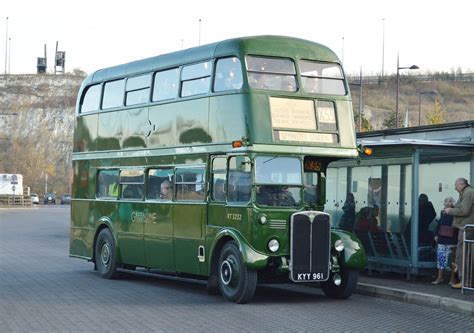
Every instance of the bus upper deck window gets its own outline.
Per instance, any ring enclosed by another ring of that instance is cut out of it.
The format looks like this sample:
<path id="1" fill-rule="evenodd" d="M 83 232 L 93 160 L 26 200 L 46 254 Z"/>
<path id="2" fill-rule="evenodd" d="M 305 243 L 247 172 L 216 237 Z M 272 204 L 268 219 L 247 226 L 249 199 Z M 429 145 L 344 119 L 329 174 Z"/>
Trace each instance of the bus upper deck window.
<path id="1" fill-rule="evenodd" d="M 151 82 L 151 74 L 146 74 L 136 77 L 128 78 L 126 82 L 126 94 L 125 101 L 126 99 L 125 105 L 131 105 L 147 103 L 149 99 L 149 95 Z"/>
<path id="2" fill-rule="evenodd" d="M 243 84 L 241 65 L 240 60 L 236 57 L 220 59 L 217 61 L 215 77 L 214 84 L 214 91 L 217 92 L 223 91 L 236 90 L 241 88 Z"/>
<path id="3" fill-rule="evenodd" d="M 267 90 L 288 91 L 293 92 L 297 90 L 295 63 L 291 59 L 279 58 L 271 58 L 255 56 L 246 56 L 246 63 L 250 88 Z"/>
<path id="4" fill-rule="evenodd" d="M 88 87 L 84 95 L 81 106 L 81 113 L 87 113 L 85 112 L 95 111 L 99 109 L 100 100 L 101 88 L 101 84 L 97 84 L 92 86 Z"/>
<path id="5" fill-rule="evenodd" d="M 211 65 L 211 61 L 204 62 L 192 65 L 184 66 L 181 73 L 181 97 L 187 97 L 195 95 L 204 94 L 208 92 L 210 87 Z"/>
<path id="6" fill-rule="evenodd" d="M 106 109 L 110 108 L 119 107 L 123 105 L 125 82 L 124 78 L 120 80 L 111 81 L 105 83 L 104 90 L 104 94 L 102 104 L 102 109 Z"/>
<path id="7" fill-rule="evenodd" d="M 166 70 L 155 73 L 153 95 L 152 101 L 160 101 L 172 99 L 176 98 L 178 94 L 179 80 L 179 68 L 174 68 L 172 69 Z"/>
<path id="8" fill-rule="evenodd" d="M 345 95 L 346 93 L 342 68 L 338 64 L 332 63 L 325 63 L 305 60 L 301 60 L 299 63 L 302 80 L 302 86 L 305 92 L 312 93 L 334 95 Z"/>

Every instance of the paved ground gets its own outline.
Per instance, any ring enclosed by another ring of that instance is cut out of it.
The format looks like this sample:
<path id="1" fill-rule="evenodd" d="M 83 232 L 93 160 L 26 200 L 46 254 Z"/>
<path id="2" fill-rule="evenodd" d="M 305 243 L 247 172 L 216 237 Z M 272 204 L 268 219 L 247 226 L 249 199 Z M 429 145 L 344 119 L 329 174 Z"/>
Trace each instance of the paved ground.
<path id="1" fill-rule="evenodd" d="M 447 283 L 450 277 L 449 273 L 445 275 L 445 283 L 438 285 L 431 284 L 431 281 L 435 278 L 427 277 L 418 277 L 407 282 L 404 275 L 386 273 L 382 274 L 375 273 L 370 276 L 366 274 L 360 275 L 359 282 L 368 284 L 406 290 L 414 292 L 430 294 L 465 301 L 474 302 L 474 291 L 465 290 L 463 295 L 460 290 L 456 290 L 450 287 Z"/>
<path id="2" fill-rule="evenodd" d="M 276 287 L 259 286 L 254 302 L 243 306 L 227 302 L 219 296 L 208 296 L 203 285 L 163 279 L 129 275 L 124 279 L 111 281 L 100 278 L 92 269 L 92 264 L 68 257 L 68 208 L 41 207 L 27 210 L 0 210 L 0 331 L 4 332 L 127 331 L 287 331 L 411 331 L 474 331 L 474 318 L 416 305 L 358 295 L 353 295 L 349 300 L 339 301 L 326 298 L 318 289 L 288 285 Z"/>

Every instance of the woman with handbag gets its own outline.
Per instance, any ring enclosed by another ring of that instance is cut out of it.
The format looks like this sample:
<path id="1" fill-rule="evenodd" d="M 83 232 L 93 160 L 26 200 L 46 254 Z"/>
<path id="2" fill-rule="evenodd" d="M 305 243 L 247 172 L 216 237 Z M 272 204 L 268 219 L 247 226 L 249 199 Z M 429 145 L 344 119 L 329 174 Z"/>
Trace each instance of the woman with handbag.
<path id="1" fill-rule="evenodd" d="M 443 282 L 443 274 L 448 265 L 449 257 L 454 258 L 453 251 L 455 251 L 458 237 L 458 230 L 452 226 L 453 221 L 453 217 L 441 211 L 441 217 L 434 231 L 435 236 L 435 240 L 437 243 L 437 260 L 438 276 L 431 284 L 439 284 Z M 454 207 L 455 200 L 451 197 L 447 197 L 444 201 L 444 208 Z M 454 269 L 453 268 L 449 284 L 451 285 L 457 283 Z"/>

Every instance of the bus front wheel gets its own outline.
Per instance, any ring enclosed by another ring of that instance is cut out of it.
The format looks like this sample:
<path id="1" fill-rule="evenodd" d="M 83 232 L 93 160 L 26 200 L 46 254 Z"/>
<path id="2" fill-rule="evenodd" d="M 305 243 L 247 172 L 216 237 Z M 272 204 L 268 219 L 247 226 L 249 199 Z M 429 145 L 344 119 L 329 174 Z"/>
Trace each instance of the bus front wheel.
<path id="1" fill-rule="evenodd" d="M 118 276 L 116 260 L 115 259 L 116 255 L 114 238 L 112 234 L 108 228 L 104 228 L 106 229 L 101 230 L 97 238 L 95 246 L 95 264 L 98 272 L 103 278 L 112 279 Z"/>
<path id="2" fill-rule="evenodd" d="M 333 298 L 340 299 L 345 299 L 351 296 L 355 290 L 358 281 L 359 271 L 355 269 L 343 269 L 339 274 L 341 279 L 340 285 L 336 285 L 333 278 L 330 278 L 328 281 L 321 283 L 321 287 L 326 296 Z"/>
<path id="3" fill-rule="evenodd" d="M 223 296 L 230 301 L 241 304 L 246 303 L 251 300 L 255 293 L 257 282 L 257 272 L 248 270 L 245 266 L 242 259 L 241 254 L 237 245 L 233 240 L 224 245 L 219 257 L 217 272 L 219 287 Z"/>

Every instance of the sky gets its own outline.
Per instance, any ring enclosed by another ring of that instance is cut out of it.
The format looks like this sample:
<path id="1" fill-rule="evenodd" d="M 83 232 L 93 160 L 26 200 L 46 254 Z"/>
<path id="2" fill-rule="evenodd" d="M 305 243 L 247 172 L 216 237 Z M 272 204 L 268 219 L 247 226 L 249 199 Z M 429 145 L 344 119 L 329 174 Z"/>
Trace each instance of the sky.
<path id="1" fill-rule="evenodd" d="M 98 69 L 196 46 L 227 39 L 242 36 L 265 35 L 284 35 L 315 41 L 331 48 L 343 62 L 347 74 L 358 74 L 361 68 L 365 75 L 381 74 L 383 68 L 385 74 L 396 73 L 398 52 L 401 67 L 408 67 L 414 64 L 420 67 L 419 73 L 454 70 L 474 71 L 473 15 L 474 11 L 474 0 L 431 1 L 419 0 L 326 0 L 298 1 L 257 0 L 225 1 L 204 0 L 158 1 L 137 0 L 131 1 L 113 0 L 60 0 L 1 0 L 0 5 L 0 74 L 5 73 L 5 54 L 7 49 L 7 71 L 12 74 L 36 73 L 36 58 L 43 56 L 45 43 L 48 51 L 48 72 L 53 71 L 54 51 L 58 40 L 60 51 L 66 51 L 66 72 L 77 68 L 89 73 Z"/>

